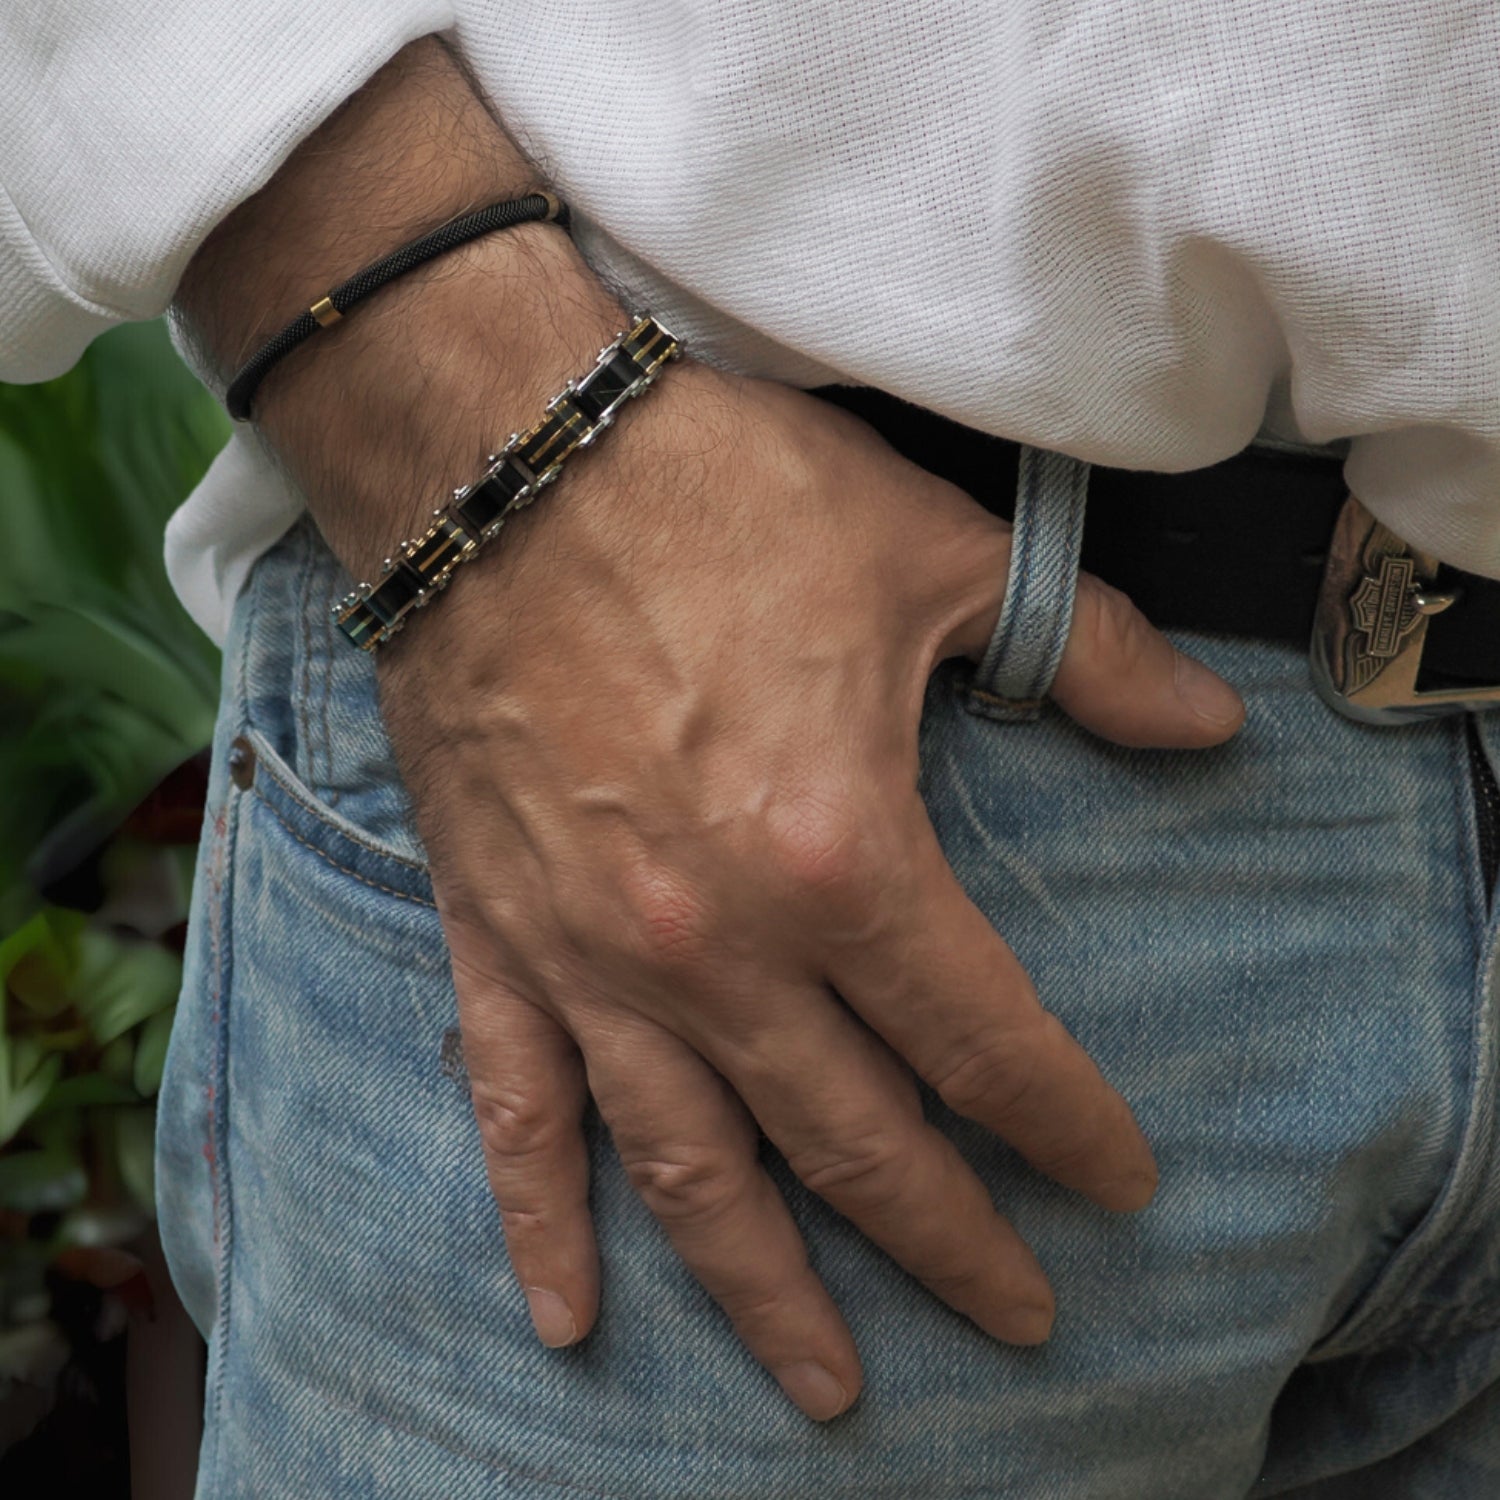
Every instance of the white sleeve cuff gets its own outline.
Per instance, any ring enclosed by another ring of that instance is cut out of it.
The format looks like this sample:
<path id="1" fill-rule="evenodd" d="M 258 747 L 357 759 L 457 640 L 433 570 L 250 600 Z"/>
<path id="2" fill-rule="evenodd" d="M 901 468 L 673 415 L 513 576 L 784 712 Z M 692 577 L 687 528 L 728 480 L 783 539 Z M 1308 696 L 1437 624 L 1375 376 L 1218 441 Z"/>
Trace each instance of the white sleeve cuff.
<path id="1" fill-rule="evenodd" d="M 92 338 L 114 323 L 156 317 L 166 308 L 188 259 L 215 225 L 268 180 L 300 141 L 405 44 L 454 25 L 451 0 L 150 0 L 127 6 L 114 0 L 9 0 L 0 10 L 0 343 L 0 380 L 23 382 L 52 378 L 72 365 Z"/>

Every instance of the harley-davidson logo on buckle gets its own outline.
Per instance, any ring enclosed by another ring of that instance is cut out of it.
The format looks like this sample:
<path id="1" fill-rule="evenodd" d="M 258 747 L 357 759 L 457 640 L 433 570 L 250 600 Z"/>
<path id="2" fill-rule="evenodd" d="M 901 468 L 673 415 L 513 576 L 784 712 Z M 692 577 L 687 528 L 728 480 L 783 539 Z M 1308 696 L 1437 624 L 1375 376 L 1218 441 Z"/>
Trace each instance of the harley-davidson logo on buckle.
<path id="1" fill-rule="evenodd" d="M 1339 712 L 1363 722 L 1389 725 L 1437 715 L 1495 707 L 1500 701 L 1500 688 L 1417 690 L 1428 621 L 1454 604 L 1458 594 L 1436 591 L 1429 581 L 1438 575 L 1438 560 L 1413 548 L 1375 518 L 1352 496 L 1341 511 L 1330 548 L 1318 605 L 1311 650 L 1314 680 L 1321 695 Z"/>

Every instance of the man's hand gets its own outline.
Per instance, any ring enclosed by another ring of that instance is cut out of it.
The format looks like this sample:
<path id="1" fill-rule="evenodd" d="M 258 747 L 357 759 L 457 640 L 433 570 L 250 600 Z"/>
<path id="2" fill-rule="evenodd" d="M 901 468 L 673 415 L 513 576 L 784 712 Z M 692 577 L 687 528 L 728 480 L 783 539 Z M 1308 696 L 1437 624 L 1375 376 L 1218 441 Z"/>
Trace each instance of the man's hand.
<path id="1" fill-rule="evenodd" d="M 1060 1181 L 1117 1210 L 1141 1207 L 1155 1188 L 1154 1163 L 1127 1107 L 1035 996 L 1023 970 L 948 870 L 916 790 L 918 720 L 929 672 L 945 655 L 980 655 L 999 610 L 1009 533 L 963 493 L 904 461 L 861 421 L 800 392 L 687 363 L 676 366 L 479 561 L 379 659 L 386 716 L 414 803 L 449 944 L 480 1131 L 513 1263 L 545 1343 L 572 1343 L 595 1321 L 599 1290 L 580 1114 L 592 1092 L 635 1185 L 746 1342 L 809 1416 L 834 1416 L 860 1389 L 858 1355 L 756 1153 L 762 1130 L 806 1182 L 950 1304 L 998 1337 L 1026 1344 L 1047 1337 L 1053 1299 L 1039 1266 L 945 1137 L 922 1120 L 913 1071 Z M 473 245 L 400 282 L 271 373 L 257 407 L 263 427 L 336 551 L 359 577 L 508 430 L 523 426 L 625 321 L 558 230 L 530 225 Z M 324 285 L 446 216 L 535 181 L 438 47 L 407 52 L 311 141 L 199 252 L 179 306 L 226 367 Z M 1227 739 L 1241 714 L 1233 691 L 1175 652 L 1121 597 L 1086 579 L 1055 699 L 1081 722 L 1124 743 L 1197 746 Z"/>
<path id="2" fill-rule="evenodd" d="M 854 1346 L 756 1152 L 763 1130 L 800 1178 L 952 1306 L 1003 1340 L 1036 1343 L 1050 1330 L 1053 1300 L 1040 1267 L 947 1139 L 923 1120 L 913 1070 L 954 1109 L 1001 1133 L 1040 1169 L 1112 1210 L 1141 1208 L 1155 1189 L 1153 1158 L 1126 1105 L 1037 998 L 1017 960 L 954 880 L 917 794 L 917 726 L 928 676 L 943 656 L 981 653 L 1000 606 L 1009 532 L 961 492 L 901 459 L 862 422 L 797 391 L 688 366 L 670 369 L 625 427 L 529 514 L 501 562 L 476 566 L 382 661 L 388 724 L 414 796 L 451 954 L 476 1111 L 512 1260 L 547 1342 L 570 1343 L 592 1325 L 600 1297 L 580 1115 L 591 1092 L 634 1184 L 745 1341 L 810 1415 L 826 1418 L 849 1404 L 861 1381 Z M 1182 694 L 1193 670 L 1119 597 L 1088 581 L 1057 694 L 1079 719 L 1125 743 L 1195 746 L 1221 741 L 1238 723 L 1238 700 L 1213 678 L 1202 700 Z"/>

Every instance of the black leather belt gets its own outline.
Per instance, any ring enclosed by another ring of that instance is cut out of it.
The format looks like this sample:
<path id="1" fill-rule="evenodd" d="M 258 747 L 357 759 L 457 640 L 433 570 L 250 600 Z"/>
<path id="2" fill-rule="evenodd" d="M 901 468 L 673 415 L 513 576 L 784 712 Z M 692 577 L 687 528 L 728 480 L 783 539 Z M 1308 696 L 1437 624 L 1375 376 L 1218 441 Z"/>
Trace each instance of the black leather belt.
<path id="1" fill-rule="evenodd" d="M 1256 446 L 1212 467 L 1175 475 L 1094 467 L 1090 477 L 1081 566 L 1125 592 L 1149 619 L 1161 627 L 1250 635 L 1306 646 L 1312 634 L 1330 543 L 1348 494 L 1339 459 Z M 990 511 L 1009 519 L 1013 511 L 1019 453 L 1016 443 L 980 432 L 873 388 L 829 385 L 813 392 L 869 422 L 905 457 L 965 490 Z M 1433 586 L 1454 600 L 1427 621 L 1417 684 L 1420 691 L 1500 686 L 1500 583 L 1443 566 Z"/>

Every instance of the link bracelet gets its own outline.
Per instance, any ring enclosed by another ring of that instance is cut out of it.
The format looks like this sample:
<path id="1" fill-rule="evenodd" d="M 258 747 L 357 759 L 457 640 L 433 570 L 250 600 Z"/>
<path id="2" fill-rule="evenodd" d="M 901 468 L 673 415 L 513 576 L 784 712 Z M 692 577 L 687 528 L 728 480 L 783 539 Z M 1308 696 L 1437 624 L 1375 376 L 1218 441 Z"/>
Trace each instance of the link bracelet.
<path id="1" fill-rule="evenodd" d="M 451 504 L 433 512 L 433 524 L 420 537 L 402 542 L 394 555 L 384 561 L 378 583 L 362 583 L 331 608 L 340 630 L 354 645 L 371 652 L 403 628 L 411 611 L 422 607 L 447 586 L 459 565 L 474 558 L 512 515 L 534 501 L 542 489 L 556 479 L 566 459 L 611 424 L 621 404 L 648 389 L 666 362 L 682 353 L 678 340 L 650 316 L 641 316 L 634 326 L 600 351 L 595 367 L 579 381 L 572 381 L 547 404 L 545 417 L 525 433 L 511 435 L 501 453 L 490 455 L 485 473 L 471 485 L 455 490 Z"/>

